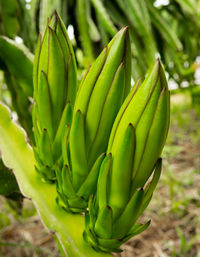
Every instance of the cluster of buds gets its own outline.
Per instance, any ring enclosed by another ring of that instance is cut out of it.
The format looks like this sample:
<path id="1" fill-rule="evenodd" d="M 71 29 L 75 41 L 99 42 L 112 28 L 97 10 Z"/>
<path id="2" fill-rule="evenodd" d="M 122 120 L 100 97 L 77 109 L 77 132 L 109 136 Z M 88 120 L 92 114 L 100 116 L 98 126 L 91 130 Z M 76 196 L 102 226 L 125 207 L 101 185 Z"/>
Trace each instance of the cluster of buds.
<path id="1" fill-rule="evenodd" d="M 160 155 L 165 142 L 169 126 L 169 92 L 167 87 L 167 83 L 162 66 L 158 60 L 154 67 L 140 87 L 138 82 L 132 90 L 122 106 L 115 120 L 110 137 L 106 156 L 102 163 L 98 180 L 97 191 L 96 195 L 90 199 L 89 211 L 86 215 L 86 228 L 84 232 L 84 238 L 89 243 L 97 250 L 109 252 L 120 251 L 120 245 L 131 237 L 141 232 L 148 227 L 149 223 L 143 225 L 135 222 L 147 206 L 151 199 L 161 173 L 161 162 Z M 153 172 L 153 177 L 150 182 L 149 179 Z"/>
<path id="2" fill-rule="evenodd" d="M 137 222 L 138 218 L 149 204 L 161 173 L 162 161 L 160 157 L 167 136 L 169 125 L 169 94 L 164 69 L 158 59 L 156 63 L 140 87 L 139 80 L 131 90 L 131 54 L 129 34 L 127 27 L 122 28 L 105 48 L 84 76 L 77 91 L 77 84 L 76 65 L 73 51 L 64 25 L 56 13 L 49 22 L 42 41 L 38 46 L 35 58 L 34 69 L 34 99 L 33 114 L 34 132 L 36 145 L 34 149 L 36 161 L 36 169 L 46 181 L 56 181 L 58 195 L 57 201 L 67 212 L 78 213 L 85 212 L 85 225 L 84 238 L 96 251 L 112 252 L 120 251 L 120 245 L 134 235 L 142 232 L 149 226 L 149 222 L 143 225 Z"/>
<path id="3" fill-rule="evenodd" d="M 88 203 L 89 196 L 95 193 L 100 166 L 105 154 L 108 144 L 110 134 L 114 121 L 123 102 L 130 90 L 131 70 L 131 55 L 128 28 L 124 27 L 112 40 L 99 56 L 93 65 L 90 67 L 82 81 L 76 97 L 71 125 L 63 141 L 63 167 L 61 173 L 59 166 L 57 174 L 58 179 L 57 186 L 58 184 L 59 201 L 62 206 L 66 209 L 73 212 L 82 212 L 86 210 Z"/>
<path id="4" fill-rule="evenodd" d="M 36 145 L 34 149 L 36 163 L 36 169 L 43 177 L 47 181 L 53 181 L 57 178 L 55 172 L 57 163 L 62 156 L 61 147 L 62 136 L 67 124 L 71 122 L 72 114 L 72 108 L 76 97 L 77 85 L 76 64 L 73 50 L 65 27 L 62 21 L 56 12 L 55 12 L 51 20 L 49 20 L 48 25 L 44 34 L 43 40 L 39 39 L 34 62 L 33 81 L 34 87 L 33 123 L 35 140 Z"/>

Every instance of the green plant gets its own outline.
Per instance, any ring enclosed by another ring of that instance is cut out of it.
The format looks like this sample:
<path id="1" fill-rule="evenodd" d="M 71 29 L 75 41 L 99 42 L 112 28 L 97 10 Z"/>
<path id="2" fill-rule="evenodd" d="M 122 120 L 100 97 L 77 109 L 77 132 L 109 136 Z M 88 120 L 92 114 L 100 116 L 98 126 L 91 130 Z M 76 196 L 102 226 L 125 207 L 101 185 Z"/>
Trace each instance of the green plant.
<path id="1" fill-rule="evenodd" d="M 176 229 L 180 242 L 179 250 L 178 248 L 174 249 L 174 247 L 172 248 L 173 250 L 172 257 L 175 257 L 190 256 L 188 255 L 190 251 L 194 245 L 197 240 L 199 235 L 196 235 L 194 236 L 189 240 L 185 237 L 183 232 L 182 231 L 178 226 Z"/>
<path id="2" fill-rule="evenodd" d="M 34 149 L 35 157 L 37 161 L 36 170 L 47 180 L 51 181 L 55 180 L 55 166 L 61 156 L 61 138 L 66 125 L 71 122 L 71 114 L 75 99 L 77 89 L 76 74 L 76 64 L 74 54 L 67 32 L 63 23 L 56 13 L 49 22 L 44 35 L 43 41 L 39 38 L 38 46 L 36 50 L 33 75 L 34 87 L 33 123 L 35 141 L 37 146 Z"/>
<path id="3" fill-rule="evenodd" d="M 86 214 L 86 229 L 84 235 L 86 240 L 96 249 L 109 252 L 114 251 L 120 251 L 119 246 L 128 239 L 144 230 L 148 227 L 149 223 L 144 225 L 136 223 L 138 218 L 150 202 L 154 190 L 159 179 L 162 165 L 159 157 L 165 142 L 169 125 L 169 107 L 169 94 L 167 88 L 167 84 L 164 73 L 158 61 L 149 75 L 139 88 L 139 84 L 132 90 L 122 106 L 115 120 L 110 137 L 107 150 L 107 155 L 101 166 L 98 182 L 97 193 L 94 199 L 91 199 L 89 207 L 89 213 Z M 147 186 L 146 184 L 154 169 L 155 169 L 152 180 Z"/>
<path id="4" fill-rule="evenodd" d="M 130 65 L 131 61 L 130 50 L 130 45 L 127 26 L 119 32 L 102 52 L 93 65 L 89 69 L 80 86 L 76 98 L 73 115 L 72 122 L 66 129 L 66 138 L 63 142 L 63 163 L 62 172 L 57 170 L 58 186 L 58 190 L 62 206 L 73 212 L 80 212 L 86 210 L 89 196 L 93 193 L 95 193 L 97 180 L 99 169 L 103 159 L 104 159 L 110 133 L 113 124 L 120 107 L 127 95 L 130 89 Z"/>
<path id="5" fill-rule="evenodd" d="M 149 223 L 143 224 L 135 223 L 149 203 L 160 176 L 161 170 L 161 161 L 160 157 L 167 135 L 169 124 L 169 93 L 163 67 L 158 59 L 141 86 L 138 81 L 130 92 L 131 67 L 129 34 L 127 27 L 121 29 L 102 52 L 93 65 L 86 73 L 77 91 L 75 58 L 66 30 L 58 14 L 54 13 L 46 28 L 42 42 L 38 42 L 35 58 L 33 76 L 34 80 L 33 123 L 35 142 L 30 146 L 25 139 L 24 131 L 11 120 L 9 111 L 2 103 L 0 107 L 0 146 L 4 163 L 14 171 L 22 193 L 33 200 L 46 226 L 55 231 L 65 251 L 70 257 L 75 256 L 110 256 L 111 251 L 120 251 L 120 245 L 134 235 L 139 233 L 148 227 Z M 72 214 L 72 212 L 86 212 L 86 220 L 82 214 Z M 148 180 L 153 173 L 153 179 Z M 91 200 L 88 206 L 89 197 Z"/>

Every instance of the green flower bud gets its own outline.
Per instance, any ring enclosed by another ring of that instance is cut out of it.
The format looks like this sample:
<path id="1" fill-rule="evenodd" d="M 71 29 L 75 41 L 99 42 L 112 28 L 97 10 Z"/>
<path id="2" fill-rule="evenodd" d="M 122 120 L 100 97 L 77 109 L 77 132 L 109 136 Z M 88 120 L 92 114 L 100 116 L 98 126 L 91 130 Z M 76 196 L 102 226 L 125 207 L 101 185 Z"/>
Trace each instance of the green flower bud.
<path id="1" fill-rule="evenodd" d="M 154 166 L 161 153 L 166 140 L 169 126 L 169 114 L 170 110 L 169 93 L 164 70 L 159 60 L 158 60 L 152 70 L 138 90 L 133 89 L 130 93 L 120 111 L 115 121 L 111 134 L 107 151 L 109 153 L 110 151 L 114 155 L 118 150 L 127 127 L 130 123 L 134 127 L 136 136 L 135 147 L 135 152 L 132 173 L 133 187 L 132 191 L 139 187 L 143 187 L 146 181 L 151 174 Z"/>
<path id="2" fill-rule="evenodd" d="M 76 95 L 77 86 L 76 75 L 76 64 L 73 50 L 64 25 L 57 13 L 55 12 L 52 18 L 48 23 L 43 39 L 39 38 L 35 56 L 33 77 L 34 87 L 34 99 L 33 114 L 34 134 L 36 143 L 35 154 L 37 161 L 37 171 L 47 180 L 55 180 L 55 164 L 61 156 L 61 138 L 66 124 L 71 122 L 72 111 L 71 108 L 73 107 Z M 46 154 L 48 149 L 48 157 Z"/>
<path id="3" fill-rule="evenodd" d="M 74 190 L 76 192 L 80 202 L 85 201 L 85 207 L 87 207 L 87 202 L 90 194 L 94 193 L 98 176 L 98 168 L 100 164 L 99 157 L 102 162 L 102 153 L 106 151 L 110 134 L 114 121 L 123 102 L 130 90 L 131 70 L 131 59 L 130 42 L 128 28 L 124 27 L 121 31 L 119 31 L 105 49 L 104 49 L 95 62 L 89 69 L 82 81 L 76 98 L 72 123 L 69 135 L 69 140 L 65 140 L 65 145 L 64 149 L 68 148 L 68 158 L 67 156 L 63 163 L 69 165 L 71 177 L 70 179 Z M 75 210 L 74 206 L 69 204 L 70 198 L 64 196 L 60 203 L 68 210 Z M 58 190 L 61 196 L 63 191 L 58 184 Z M 87 188 L 87 197 L 82 188 L 82 187 Z"/>
<path id="4" fill-rule="evenodd" d="M 116 252 L 120 251 L 120 245 L 131 237 L 145 230 L 149 226 L 149 222 L 143 225 L 136 223 L 138 218 L 150 202 L 152 195 L 160 176 L 162 163 L 160 157 L 166 139 L 169 126 L 170 107 L 169 104 L 169 93 L 164 71 L 159 60 L 140 87 L 138 82 L 127 97 L 116 118 L 111 133 L 106 156 L 103 161 L 100 170 L 96 195 L 89 205 L 89 211 L 86 215 L 86 228 L 84 232 L 84 238 L 89 243 L 97 250 L 108 252 Z M 153 178 L 148 184 L 148 181 L 153 172 Z"/>

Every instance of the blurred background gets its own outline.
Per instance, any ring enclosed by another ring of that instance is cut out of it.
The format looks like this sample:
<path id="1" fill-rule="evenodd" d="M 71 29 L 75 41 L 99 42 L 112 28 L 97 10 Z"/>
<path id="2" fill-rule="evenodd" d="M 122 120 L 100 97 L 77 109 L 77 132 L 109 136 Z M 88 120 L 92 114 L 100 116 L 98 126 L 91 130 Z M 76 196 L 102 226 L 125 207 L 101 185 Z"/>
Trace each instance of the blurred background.
<path id="1" fill-rule="evenodd" d="M 164 166 L 162 176 L 152 201 L 148 209 L 142 219 L 147 220 L 151 218 L 152 222 L 150 228 L 140 235 L 130 240 L 123 248 L 123 253 L 114 256 L 141 257 L 200 257 L 200 0 L 78 0 L 0 0 L 0 100 L 7 104 L 11 108 L 13 117 L 26 131 L 31 142 L 33 138 L 32 131 L 31 106 L 33 89 L 32 82 L 32 76 L 34 53 L 39 32 L 43 35 L 48 19 L 52 13 L 56 9 L 64 21 L 75 51 L 78 67 L 79 82 L 87 68 L 110 40 L 121 27 L 128 25 L 130 29 L 130 33 L 132 52 L 132 86 L 138 78 L 144 79 L 148 70 L 159 56 L 165 67 L 171 93 L 171 123 L 167 141 L 163 152 Z M 0 257 L 60 257 L 59 244 L 54 240 L 54 236 L 45 230 L 32 203 L 21 195 L 13 173 L 5 167 L 0 158 Z"/>

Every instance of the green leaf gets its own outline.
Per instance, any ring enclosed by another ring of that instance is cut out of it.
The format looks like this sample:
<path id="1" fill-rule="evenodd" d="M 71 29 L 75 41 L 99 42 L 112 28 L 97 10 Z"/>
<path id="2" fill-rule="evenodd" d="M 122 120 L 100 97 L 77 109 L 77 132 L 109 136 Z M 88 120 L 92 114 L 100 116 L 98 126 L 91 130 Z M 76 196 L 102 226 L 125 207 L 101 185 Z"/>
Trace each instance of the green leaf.
<path id="1" fill-rule="evenodd" d="M 84 226 L 84 217 L 81 215 L 74 215 L 65 212 L 62 208 L 57 205 L 55 200 L 57 196 L 55 184 L 49 184 L 42 182 L 42 181 L 34 168 L 35 161 L 33 152 L 31 148 L 27 143 L 25 139 L 25 135 L 23 130 L 11 120 L 9 110 L 2 104 L 0 104 L 0 148 L 4 162 L 8 167 L 12 168 L 16 176 L 20 188 L 24 195 L 32 199 L 45 225 L 51 230 L 55 231 L 65 250 L 69 257 L 107 257 L 112 256 L 109 254 L 97 253 L 84 242 L 82 237 Z"/>

